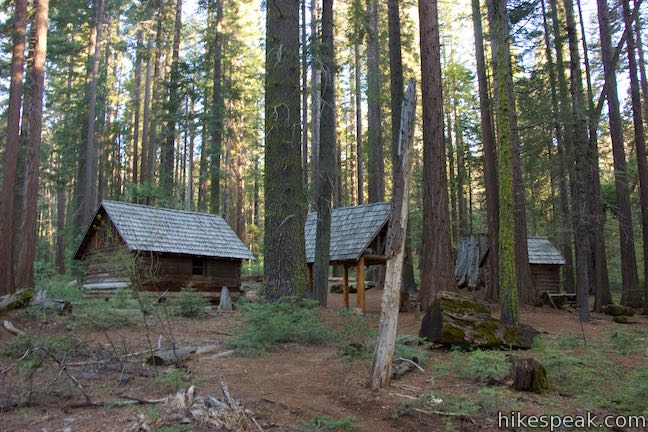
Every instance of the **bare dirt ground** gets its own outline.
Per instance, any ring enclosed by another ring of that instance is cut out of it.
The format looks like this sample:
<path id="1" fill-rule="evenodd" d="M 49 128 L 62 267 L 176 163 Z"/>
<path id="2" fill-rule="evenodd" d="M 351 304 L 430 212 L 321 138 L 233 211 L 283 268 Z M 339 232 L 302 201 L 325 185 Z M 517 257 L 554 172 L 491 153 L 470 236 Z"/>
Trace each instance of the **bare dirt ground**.
<path id="1" fill-rule="evenodd" d="M 320 346 L 284 345 L 278 350 L 256 358 L 229 357 L 192 359 L 186 363 L 187 385 L 194 384 L 200 393 L 216 394 L 220 380 L 228 384 L 232 393 L 248 409 L 252 411 L 265 431 L 299 431 L 303 422 L 318 414 L 336 418 L 354 417 L 359 431 L 393 431 L 498 430 L 493 416 L 472 417 L 413 414 L 393 416 L 404 401 L 441 391 L 459 394 L 476 392 L 476 384 L 436 375 L 434 364 L 449 355 L 447 350 L 432 351 L 424 373 L 415 371 L 394 382 L 389 390 L 373 392 L 366 388 L 370 367 L 370 360 L 343 360 L 338 356 L 335 342 Z M 42 336 L 72 334 L 83 344 L 85 353 L 66 360 L 69 364 L 67 370 L 78 379 L 93 404 L 128 397 L 154 399 L 168 395 L 155 382 L 156 367 L 134 362 L 95 364 L 91 360 L 111 351 L 132 352 L 145 350 L 151 337 L 155 340 L 162 330 L 153 325 L 148 332 L 142 323 L 104 332 L 84 328 L 66 329 L 63 319 L 54 315 L 39 324 L 22 312 L 13 312 L 0 317 L 9 320 L 29 334 Z M 155 417 L 155 406 L 114 407 L 109 404 L 90 406 L 75 386 L 63 378 L 49 386 L 59 370 L 53 362 L 50 371 L 34 381 L 32 405 L 7 406 L 0 414 L 0 431 L 124 431 L 133 425 L 141 412 Z M 628 330 L 630 326 L 613 323 L 608 316 L 593 314 L 592 321 L 581 327 L 577 314 L 564 310 L 523 307 L 521 321 L 540 330 L 547 339 L 568 336 L 596 339 L 606 332 L 617 329 Z M 198 320 L 173 318 L 173 332 L 180 346 L 215 344 L 227 350 L 223 342 L 229 332 L 241 324 L 239 312 L 220 313 L 213 310 L 206 318 Z M 528 412 L 546 412 L 545 402 L 550 396 L 556 405 L 570 406 L 570 396 L 550 392 L 548 397 L 515 392 L 517 402 Z M 0 378 L 0 394 L 4 400 L 10 400 L 12 395 L 27 388 L 28 380 L 5 375 Z M 421 318 L 412 313 L 402 313 L 399 318 L 399 333 L 417 335 Z M 367 292 L 367 312 L 372 318 L 368 324 L 377 328 L 381 291 L 373 289 Z M 333 325 L 339 320 L 338 312 L 342 307 L 342 295 L 330 294 L 328 310 L 322 311 L 323 320 Z M 648 332 L 648 318 L 635 315 L 632 329 Z M 617 356 L 615 361 L 634 363 L 645 361 L 645 352 L 632 356 Z M 158 430 L 210 430 L 199 426 L 179 427 Z M 6 344 L 12 336 L 1 330 L 0 344 Z M 11 366 L 12 360 L 0 358 L 0 369 Z M 352 293 L 351 304 L 356 304 Z"/>

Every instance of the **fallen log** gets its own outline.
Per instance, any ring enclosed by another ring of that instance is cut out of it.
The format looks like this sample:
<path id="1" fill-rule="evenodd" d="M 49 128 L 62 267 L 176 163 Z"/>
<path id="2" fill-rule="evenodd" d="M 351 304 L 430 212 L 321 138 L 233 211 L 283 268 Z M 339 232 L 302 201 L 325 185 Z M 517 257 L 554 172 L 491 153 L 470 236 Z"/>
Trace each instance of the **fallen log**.
<path id="1" fill-rule="evenodd" d="M 422 323 L 419 336 L 435 344 L 468 348 L 495 349 L 503 348 L 508 349 L 527 349 L 531 348 L 533 340 L 540 332 L 527 325 L 517 324 L 510 324 L 491 317 L 490 312 L 487 306 L 452 292 L 441 292 L 436 300 L 428 309 Z"/>
<path id="2" fill-rule="evenodd" d="M 53 299 L 48 296 L 46 292 L 41 290 L 31 299 L 30 304 L 32 306 L 38 307 L 42 309 L 49 309 L 54 310 L 60 315 L 72 313 L 72 306 L 70 302 L 65 300 Z"/>
<path id="3" fill-rule="evenodd" d="M 225 357 L 233 354 L 235 351 L 226 351 L 220 352 L 221 347 L 217 345 L 207 345 L 200 347 L 184 347 L 173 349 L 158 349 L 146 358 L 145 362 L 150 365 L 161 366 L 177 364 L 195 357 L 199 359 L 203 357 L 213 359 Z"/>
<path id="4" fill-rule="evenodd" d="M 26 290 L 19 290 L 13 294 L 0 297 L 0 312 L 16 309 L 22 308 L 29 304 L 34 294 L 32 290 Z"/>

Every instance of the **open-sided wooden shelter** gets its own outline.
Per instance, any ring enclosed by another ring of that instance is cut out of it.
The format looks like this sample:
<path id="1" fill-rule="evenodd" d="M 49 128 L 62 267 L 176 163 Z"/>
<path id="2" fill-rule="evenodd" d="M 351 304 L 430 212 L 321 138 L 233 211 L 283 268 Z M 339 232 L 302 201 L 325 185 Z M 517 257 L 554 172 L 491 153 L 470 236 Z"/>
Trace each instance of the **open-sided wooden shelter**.
<path id="1" fill-rule="evenodd" d="M 227 286 L 235 296 L 240 289 L 242 260 L 255 258 L 221 216 L 146 206 L 122 202 L 102 201 L 73 258 L 83 261 L 85 269 L 84 291 L 86 295 L 108 297 L 118 288 L 135 287 L 140 290 L 172 293 L 190 285 L 206 297 L 218 297 L 222 287 Z"/>
<path id="2" fill-rule="evenodd" d="M 343 289 L 345 306 L 349 308 L 349 282 L 348 273 L 349 267 L 357 267 L 357 307 L 364 311 L 365 307 L 365 265 L 384 265 L 385 261 L 384 253 L 386 240 L 387 228 L 390 212 L 390 202 L 381 202 L 363 205 L 344 207 L 332 209 L 331 224 L 330 256 L 329 263 L 333 265 L 340 265 L 344 268 Z M 306 255 L 309 273 L 309 282 L 312 287 L 312 270 L 315 253 L 316 221 L 317 215 L 315 211 L 308 214 L 305 226 Z"/>
<path id="3" fill-rule="evenodd" d="M 546 237 L 528 237 L 528 254 L 532 280 L 535 286 L 536 293 L 540 296 L 543 292 L 554 293 L 560 292 L 560 269 L 565 263 L 565 259 Z M 488 278 L 489 269 L 486 258 L 488 253 L 488 239 L 485 234 L 461 237 L 454 272 L 459 287 L 474 290 L 486 285 Z"/>

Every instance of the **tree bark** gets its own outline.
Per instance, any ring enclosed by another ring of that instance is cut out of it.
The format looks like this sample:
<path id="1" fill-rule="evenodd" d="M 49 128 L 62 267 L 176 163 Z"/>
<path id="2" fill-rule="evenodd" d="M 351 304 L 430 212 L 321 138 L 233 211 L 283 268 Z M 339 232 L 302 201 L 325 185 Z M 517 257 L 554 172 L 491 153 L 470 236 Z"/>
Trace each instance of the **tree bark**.
<path id="1" fill-rule="evenodd" d="M 507 13 L 505 0 L 488 0 L 493 50 L 493 71 L 495 86 L 495 105 L 497 134 L 499 138 L 498 155 L 499 211 L 500 292 L 501 320 L 510 323 L 515 323 L 519 321 L 518 301 L 519 266 L 517 265 L 515 217 L 514 152 L 515 148 L 512 130 L 512 112 L 514 105 L 510 98 L 512 94 L 512 78 L 511 59 L 509 43 L 510 38 Z"/>
<path id="2" fill-rule="evenodd" d="M 145 85 L 143 111 L 142 138 L 141 171 L 139 181 L 142 185 L 151 181 L 150 176 L 150 169 L 148 165 L 149 159 L 148 155 L 150 146 L 149 130 L 150 126 L 151 94 L 152 57 L 151 52 L 153 48 L 153 33 L 149 33 L 148 44 L 146 55 Z M 144 201 L 140 200 L 140 204 Z"/>
<path id="3" fill-rule="evenodd" d="M 319 148 L 320 138 L 321 104 L 321 75 L 319 53 L 317 44 L 313 42 L 319 39 L 317 26 L 319 21 L 318 14 L 319 0 L 311 0 L 310 6 L 311 18 L 310 28 L 311 32 L 311 96 L 311 186 L 311 198 L 315 196 L 314 179 L 315 173 L 318 169 Z M 313 205 L 315 199 L 311 199 Z"/>
<path id="4" fill-rule="evenodd" d="M 381 131 L 382 123 L 381 90 L 379 49 L 378 20 L 378 0 L 368 0 L 367 9 L 369 24 L 367 30 L 367 92 L 368 126 L 368 203 L 384 201 L 384 168 L 382 135 Z"/>
<path id="5" fill-rule="evenodd" d="M 412 165 L 412 149 L 415 125 L 416 103 L 415 81 L 411 80 L 408 84 L 407 93 L 402 102 L 402 118 L 400 122 L 399 142 L 396 149 L 396 156 L 400 165 L 394 164 L 394 190 L 392 198 L 386 248 L 387 266 L 385 282 L 382 299 L 378 339 L 374 353 L 370 382 L 370 387 L 374 390 L 389 385 L 391 378 L 391 369 L 395 346 L 398 317 L 399 295 L 402 291 L 403 269 L 405 254 L 405 244 L 407 236 L 408 207 Z"/>
<path id="6" fill-rule="evenodd" d="M 332 188 L 336 181 L 336 119 L 335 88 L 336 70 L 333 28 L 333 0 L 323 0 L 322 15 L 322 36 L 320 48 L 322 67 L 321 97 L 322 103 L 318 170 L 314 172 L 315 177 L 317 220 L 316 234 L 315 257 L 313 268 L 313 296 L 325 308 L 327 304 L 328 286 L 328 277 L 330 249 L 331 211 Z"/>
<path id="7" fill-rule="evenodd" d="M 308 125 L 308 48 L 306 26 L 306 0 L 301 0 L 301 75 L 302 81 L 301 85 L 302 107 L 302 123 L 301 127 L 302 131 L 302 160 L 303 184 L 304 190 L 308 190 Z"/>
<path id="8" fill-rule="evenodd" d="M 267 4 L 266 39 L 265 124 L 265 167 L 264 294 L 270 299 L 293 295 L 302 296 L 306 290 L 306 276 L 304 234 L 306 207 L 302 186 L 300 129 L 299 22 L 299 3 L 292 0 L 269 0 Z"/>
<path id="9" fill-rule="evenodd" d="M 144 40 L 144 30 L 140 29 L 138 32 L 137 46 L 136 51 L 135 73 L 134 103 L 133 142 L 132 163 L 132 184 L 138 184 L 139 166 L 139 137 L 140 121 L 141 89 L 141 77 L 142 55 Z"/>
<path id="10" fill-rule="evenodd" d="M 421 261 L 421 276 L 420 303 L 423 308 L 427 308 L 433 301 L 438 291 L 457 289 L 453 273 L 448 206 L 448 196 L 445 151 L 443 128 L 443 103 L 441 77 L 440 41 L 438 15 L 438 5 L 436 0 L 419 0 L 419 9 L 421 52 L 422 100 L 423 108 L 423 251 Z"/>
<path id="11" fill-rule="evenodd" d="M 472 0 L 472 14 L 476 56 L 477 76 L 478 80 L 482 145 L 483 145 L 483 159 L 486 194 L 487 218 L 489 241 L 489 253 L 487 257 L 490 270 L 489 276 L 487 297 L 493 302 L 498 298 L 499 277 L 499 248 L 498 244 L 499 220 L 499 195 L 497 177 L 497 151 L 493 126 L 491 102 L 489 95 L 486 65 L 484 51 L 482 22 L 479 0 Z"/>
<path id="12" fill-rule="evenodd" d="M 614 56 L 612 51 L 610 21 L 608 5 L 606 0 L 597 0 L 599 26 L 603 63 L 606 80 L 608 111 L 614 163 L 616 193 L 618 212 L 617 214 L 620 234 L 620 240 L 622 291 L 621 303 L 626 306 L 637 307 L 641 305 L 641 295 L 639 287 L 634 244 L 634 232 L 631 215 L 630 195 L 624 148 L 622 123 L 618 95 Z"/>
<path id="13" fill-rule="evenodd" d="M 588 162 L 589 158 L 588 141 L 588 132 L 586 118 L 580 54 L 579 50 L 576 23 L 572 0 L 564 0 L 564 4 L 566 16 L 568 41 L 570 57 L 570 89 L 572 101 L 573 134 L 574 142 L 575 191 L 576 195 L 574 200 L 573 217 L 574 230 L 577 247 L 576 259 L 577 275 L 577 296 L 581 321 L 589 321 L 589 261 L 591 253 L 590 246 L 590 225 L 586 192 L 586 184 L 588 176 Z"/>
<path id="14" fill-rule="evenodd" d="M 648 314 L 648 201 L 648 167 L 646 157 L 644 122 L 641 106 L 640 84 L 637 71 L 638 67 L 636 58 L 635 39 L 632 34 L 633 22 L 631 15 L 629 0 L 622 0 L 624 21 L 626 28 L 630 33 L 626 40 L 628 63 L 628 68 L 630 79 L 631 100 L 633 117 L 634 139 L 634 143 L 637 160 L 640 191 L 640 200 L 642 229 L 644 268 L 644 299 L 643 304 L 644 312 Z"/>
<path id="15" fill-rule="evenodd" d="M 362 134 L 363 136 L 362 118 L 361 75 L 361 70 L 359 48 L 359 41 L 354 41 L 354 65 L 355 71 L 354 75 L 355 85 L 354 84 L 355 102 L 356 130 L 355 131 L 357 166 L 357 188 L 358 204 L 363 205 L 364 195 L 363 154 L 362 144 L 363 144 Z"/>
<path id="16" fill-rule="evenodd" d="M 13 44 L 10 77 L 9 97 L 7 115 L 6 143 L 4 153 L 2 192 L 0 204 L 0 234 L 3 239 L 4 247 L 0 248 L 0 294 L 11 294 L 15 292 L 13 264 L 13 234 L 14 228 L 13 217 L 15 202 L 15 191 L 18 160 L 18 152 L 20 129 L 20 115 L 22 96 L 22 85 L 25 59 L 24 57 L 26 32 L 27 0 L 16 0 L 13 24 Z"/>
<path id="17" fill-rule="evenodd" d="M 220 214 L 220 191 L 221 163 L 223 120 L 223 108 L 224 100 L 222 92 L 222 82 L 223 78 L 222 69 L 222 46 L 223 32 L 222 28 L 223 22 L 223 0 L 216 0 L 216 28 L 214 44 L 214 63 L 213 86 L 212 114 L 211 133 L 211 140 L 209 148 L 210 160 L 210 212 L 214 214 Z"/>
<path id="18" fill-rule="evenodd" d="M 89 224 L 97 203 L 97 189 L 96 180 L 97 168 L 95 164 L 95 133 L 96 111 L 97 91 L 99 76 L 100 53 L 102 40 L 102 33 L 104 6 L 104 0 L 95 0 L 95 10 L 94 25 L 96 28 L 96 41 L 94 45 L 94 51 L 91 55 L 90 65 L 90 84 L 88 94 L 88 107 L 87 130 L 85 156 L 85 169 L 83 181 L 83 192 L 82 201 L 83 205 L 82 220 L 84 225 Z"/>
<path id="19" fill-rule="evenodd" d="M 16 272 L 15 283 L 17 288 L 34 288 L 34 277 L 33 273 L 37 242 L 38 192 L 39 163 L 43 113 L 43 102 L 45 71 L 45 61 L 47 45 L 48 15 L 48 0 L 35 0 L 36 14 L 34 23 L 35 29 L 35 43 L 33 67 L 30 71 L 32 78 L 31 94 L 32 106 L 29 121 L 29 150 L 26 161 L 25 193 L 24 200 L 22 204 L 23 212 L 21 245 Z"/>

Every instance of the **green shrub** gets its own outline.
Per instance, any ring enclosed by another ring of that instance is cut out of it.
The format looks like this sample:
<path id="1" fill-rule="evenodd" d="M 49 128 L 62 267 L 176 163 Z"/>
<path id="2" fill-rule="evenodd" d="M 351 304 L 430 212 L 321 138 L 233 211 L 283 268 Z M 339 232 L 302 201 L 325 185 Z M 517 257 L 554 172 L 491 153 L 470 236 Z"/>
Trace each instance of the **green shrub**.
<path id="1" fill-rule="evenodd" d="M 340 326 L 335 332 L 334 337 L 336 341 L 338 355 L 345 359 L 357 358 L 362 359 L 370 358 L 373 351 L 372 341 L 377 337 L 377 331 L 371 327 L 368 316 L 364 314 L 358 314 L 346 309 L 342 309 L 339 314 L 342 322 Z"/>
<path id="2" fill-rule="evenodd" d="M 429 359 L 428 352 L 430 348 L 430 343 L 420 338 L 408 335 L 402 335 L 397 337 L 395 345 L 394 357 L 395 359 L 404 358 L 412 360 L 419 364 L 423 365 L 426 364 L 428 359 Z"/>
<path id="3" fill-rule="evenodd" d="M 189 286 L 182 288 L 178 295 L 172 300 L 171 305 L 172 305 L 174 314 L 189 318 L 198 318 L 204 316 L 209 305 L 202 295 L 195 291 L 195 289 L 189 285 Z"/>
<path id="4" fill-rule="evenodd" d="M 184 387 L 187 381 L 187 377 L 185 371 L 179 368 L 171 368 L 157 375 L 154 379 L 154 383 L 161 392 L 168 393 L 174 393 L 180 389 Z"/>
<path id="5" fill-rule="evenodd" d="M 435 366 L 437 373 L 442 376 L 455 376 L 459 378 L 473 381 L 478 383 L 489 384 L 499 383 L 505 380 L 510 374 L 510 363 L 506 357 L 506 353 L 499 351 L 487 351 L 477 350 L 470 352 L 463 352 L 457 349 L 453 349 L 449 354 L 449 360 L 438 362 Z"/>
<path id="6" fill-rule="evenodd" d="M 356 423 L 356 417 L 347 417 L 340 419 L 335 419 L 329 416 L 317 415 L 312 417 L 307 421 L 301 425 L 300 431 L 305 432 L 350 432 L 359 427 Z"/>
<path id="7" fill-rule="evenodd" d="M 63 276 L 56 273 L 50 274 L 45 275 L 40 275 L 36 281 L 36 291 L 43 290 L 52 298 L 66 300 L 72 302 L 78 302 L 82 300 L 83 296 L 83 289 L 81 283 L 73 283 L 74 281 L 67 276 Z"/>
<path id="8" fill-rule="evenodd" d="M 0 352 L 2 356 L 10 359 L 14 359 L 18 358 L 23 355 L 26 351 L 33 347 L 36 340 L 33 336 L 27 335 L 18 335 L 13 337 L 6 342 L 0 343 Z"/>
<path id="9" fill-rule="evenodd" d="M 114 293 L 110 300 L 110 305 L 114 308 L 122 309 L 131 307 L 132 306 L 131 302 L 132 298 L 132 290 L 129 288 L 118 288 Z"/>
<path id="10" fill-rule="evenodd" d="M 621 331 L 616 331 L 606 334 L 603 345 L 606 350 L 619 353 L 626 356 L 632 354 L 645 351 L 648 347 L 648 339 L 645 334 L 634 331 L 627 332 Z"/>
<path id="11" fill-rule="evenodd" d="M 102 331 L 105 330 L 130 326 L 135 324 L 135 316 L 139 313 L 134 309 L 130 310 L 126 309 L 95 309 L 80 316 L 77 321 L 77 325 L 85 325 L 89 323 L 93 329 Z"/>
<path id="12" fill-rule="evenodd" d="M 323 343 L 331 339 L 331 332 L 317 316 L 315 307 L 318 302 L 290 297 L 279 301 L 251 303 L 239 303 L 239 307 L 242 313 L 244 324 L 233 337 L 229 338 L 228 344 L 236 350 L 239 354 L 247 356 L 257 356 L 273 348 L 278 344 L 291 342 L 305 344 L 318 344 Z"/>
<path id="13" fill-rule="evenodd" d="M 612 399 L 617 402 L 618 408 L 624 413 L 630 415 L 639 415 L 648 416 L 648 362 L 645 362 L 642 366 L 631 372 L 618 390 Z"/>

